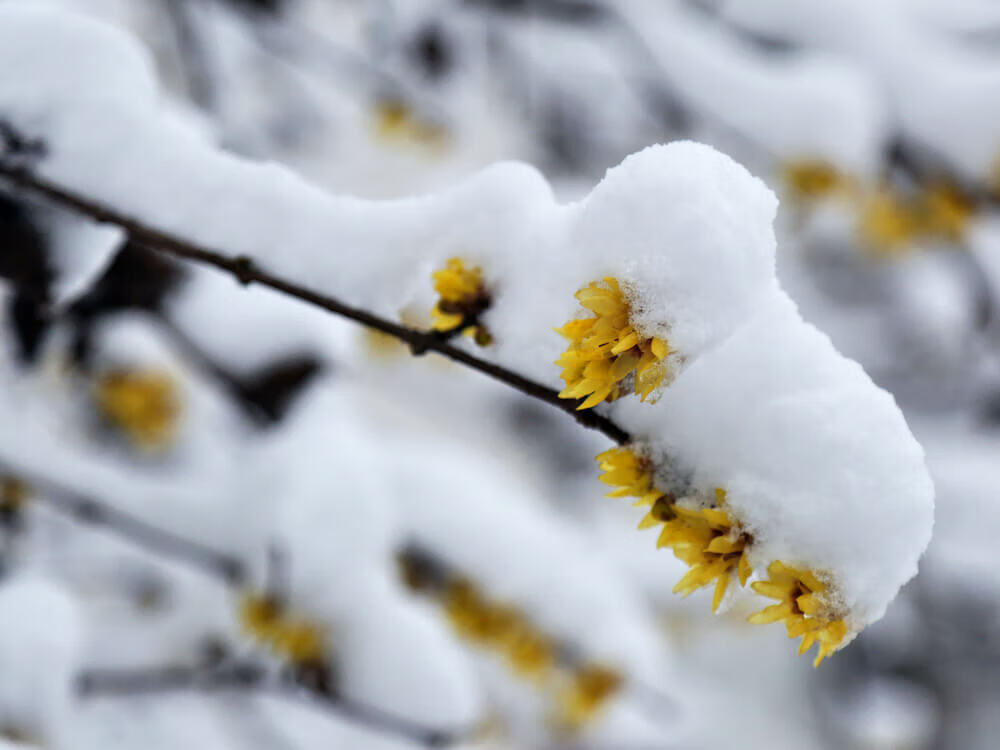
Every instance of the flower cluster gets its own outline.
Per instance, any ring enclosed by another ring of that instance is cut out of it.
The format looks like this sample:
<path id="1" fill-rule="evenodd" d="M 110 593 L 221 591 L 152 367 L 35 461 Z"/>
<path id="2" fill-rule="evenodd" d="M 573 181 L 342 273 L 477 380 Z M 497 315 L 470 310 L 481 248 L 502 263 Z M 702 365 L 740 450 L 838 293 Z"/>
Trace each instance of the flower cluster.
<path id="1" fill-rule="evenodd" d="M 555 646 L 551 639 L 539 631 L 515 608 L 488 600 L 469 580 L 457 578 L 446 584 L 441 596 L 441 602 L 448 621 L 457 634 L 483 648 L 501 654 L 510 668 L 518 675 L 535 680 L 542 680 L 555 665 Z"/>
<path id="2" fill-rule="evenodd" d="M 289 616 L 282 604 L 272 596 L 248 592 L 242 599 L 239 612 L 240 624 L 245 634 L 268 647 L 275 654 L 293 664 L 317 664 L 325 661 L 326 653 L 325 641 L 321 628 L 308 620 Z"/>
<path id="3" fill-rule="evenodd" d="M 834 196 L 843 196 L 850 200 L 858 214 L 858 232 L 865 247 L 879 255 L 894 255 L 921 241 L 959 242 L 977 209 L 970 197 L 952 183 L 939 181 L 918 185 L 913 190 L 905 192 L 888 185 L 874 187 L 860 185 L 827 162 L 814 160 L 800 160 L 784 164 L 781 176 L 786 189 L 791 197 L 802 202 L 810 202 Z"/>
<path id="4" fill-rule="evenodd" d="M 490 345 L 493 337 L 479 321 L 479 317 L 490 305 L 491 297 L 484 283 L 481 269 L 477 267 L 468 268 L 460 258 L 454 257 L 447 261 L 445 268 L 433 272 L 434 288 L 440 298 L 431 311 L 433 330 L 444 332 L 456 331 L 472 338 L 480 346 Z"/>
<path id="5" fill-rule="evenodd" d="M 638 498 L 635 505 L 648 506 L 649 510 L 638 526 L 643 529 L 662 525 L 656 546 L 670 548 L 676 556 L 691 568 L 673 589 L 685 596 L 714 582 L 713 612 L 719 608 L 735 572 L 741 586 L 745 586 L 753 572 L 749 557 L 752 538 L 726 508 L 726 491 L 716 487 L 710 506 L 692 497 L 690 505 L 657 488 L 654 467 L 650 459 L 627 447 L 616 447 L 598 455 L 597 459 L 603 472 L 599 480 L 615 487 L 609 496 Z M 756 624 L 784 621 L 790 637 L 803 637 L 800 653 L 805 653 L 815 642 L 821 645 L 816 665 L 842 645 L 848 633 L 846 622 L 830 605 L 828 586 L 812 571 L 795 569 L 775 560 L 768 568 L 768 580 L 754 582 L 751 587 L 757 593 L 780 601 L 750 617 L 749 622 Z"/>
<path id="6" fill-rule="evenodd" d="M 403 578 L 412 589 L 433 594 L 441 606 L 452 629 L 462 638 L 478 647 L 499 655 L 514 674 L 552 692 L 555 708 L 554 721 L 571 730 L 579 729 L 596 716 L 601 710 L 624 686 L 624 676 L 615 668 L 604 664 L 572 658 L 569 650 L 539 629 L 519 608 L 491 599 L 466 577 L 444 569 L 441 565 L 414 551 L 406 551 L 399 556 Z"/>
<path id="7" fill-rule="evenodd" d="M 576 300 L 594 316 L 570 321 L 556 331 L 571 343 L 556 363 L 563 368 L 561 376 L 566 386 L 559 396 L 568 399 L 585 399 L 577 409 L 591 408 L 604 401 L 612 401 L 632 390 L 644 401 L 663 383 L 668 374 L 666 359 L 670 353 L 669 344 L 659 337 L 643 337 L 631 322 L 631 306 L 618 280 L 608 276 L 601 282 L 594 282 L 576 292 Z"/>
<path id="8" fill-rule="evenodd" d="M 101 414 L 110 423 L 122 431 L 132 442 L 145 451 L 154 451 L 164 449 L 172 442 L 178 426 L 181 409 L 180 400 L 174 380 L 164 372 L 148 370 L 114 370 L 100 376 L 94 386 L 94 399 Z"/>
<path id="9" fill-rule="evenodd" d="M 747 554 L 750 538 L 733 519 L 725 507 L 725 491 L 716 487 L 712 506 L 681 504 L 674 495 L 663 492 L 656 487 L 652 462 L 629 448 L 617 447 L 599 454 L 597 459 L 604 473 L 599 477 L 602 482 L 617 487 L 607 495 L 614 497 L 632 496 L 638 498 L 636 505 L 649 506 L 649 510 L 638 526 L 643 529 L 662 525 L 656 546 L 670 548 L 676 557 L 689 565 L 690 569 L 673 590 L 685 596 L 714 582 L 713 611 L 718 609 L 728 588 L 732 573 L 737 573 L 741 585 L 745 585 L 752 571 Z"/>
<path id="10" fill-rule="evenodd" d="M 838 616 L 828 599 L 828 586 L 814 572 L 785 565 L 779 561 L 773 561 L 768 568 L 768 580 L 753 582 L 752 587 L 755 592 L 778 601 L 750 617 L 749 622 L 756 624 L 766 624 L 779 621 L 785 623 L 789 638 L 803 637 L 799 652 L 804 655 L 814 644 L 819 643 L 819 650 L 813 665 L 816 666 L 843 644 L 849 629 L 842 616 Z"/>

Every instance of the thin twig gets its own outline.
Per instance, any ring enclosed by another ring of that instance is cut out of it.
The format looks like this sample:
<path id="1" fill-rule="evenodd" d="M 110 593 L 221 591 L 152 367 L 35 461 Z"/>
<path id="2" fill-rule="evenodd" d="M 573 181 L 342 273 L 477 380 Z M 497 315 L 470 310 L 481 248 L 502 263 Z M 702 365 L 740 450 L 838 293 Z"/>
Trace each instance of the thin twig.
<path id="1" fill-rule="evenodd" d="M 23 471 L 3 458 L 0 462 L 0 470 L 18 478 L 32 488 L 32 499 L 62 514 L 87 525 L 103 528 L 147 550 L 193 566 L 218 578 L 229 585 L 237 586 L 245 581 L 247 573 L 245 566 L 237 557 L 221 552 L 158 527 L 94 498 L 69 489 L 52 480 Z"/>
<path id="2" fill-rule="evenodd" d="M 390 321 L 321 293 L 275 275 L 259 267 L 247 256 L 230 256 L 147 225 L 137 219 L 30 172 L 18 165 L 10 165 L 0 159 L 0 175 L 13 185 L 34 193 L 56 204 L 83 214 L 99 222 L 113 224 L 125 230 L 133 241 L 150 249 L 217 268 L 230 274 L 243 284 L 257 283 L 392 336 L 406 343 L 415 355 L 432 351 L 499 381 L 525 394 L 567 413 L 583 426 L 597 430 L 620 445 L 629 442 L 630 435 L 607 417 L 592 410 L 576 410 L 582 399 L 561 399 L 556 391 L 506 368 L 479 358 L 451 344 L 438 333 L 413 329 Z"/>
<path id="3" fill-rule="evenodd" d="M 296 701 L 337 715 L 352 722 L 380 732 L 396 735 L 427 747 L 444 747 L 472 738 L 477 728 L 451 729 L 430 727 L 334 692 L 323 693 L 305 689 L 288 676 L 274 678 L 264 666 L 252 662 L 239 662 L 212 669 L 179 665 L 132 669 L 86 669 L 79 675 L 77 683 L 80 694 L 85 697 L 104 695 L 131 697 L 140 694 L 153 694 L 177 691 L 240 692 Z"/>

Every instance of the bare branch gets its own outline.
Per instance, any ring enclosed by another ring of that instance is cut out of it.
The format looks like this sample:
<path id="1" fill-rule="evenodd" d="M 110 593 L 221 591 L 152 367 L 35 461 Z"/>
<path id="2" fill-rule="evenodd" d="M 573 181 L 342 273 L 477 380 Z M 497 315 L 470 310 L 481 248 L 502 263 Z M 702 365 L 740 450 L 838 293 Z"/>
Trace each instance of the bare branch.
<path id="1" fill-rule="evenodd" d="M 245 566 L 237 557 L 218 551 L 158 527 L 96 499 L 67 488 L 54 481 L 20 470 L 5 459 L 0 459 L 0 470 L 18 478 L 33 489 L 32 499 L 62 514 L 82 523 L 108 530 L 116 535 L 152 552 L 195 567 L 220 579 L 228 585 L 238 586 L 245 581 L 247 573 Z"/>
<path id="2" fill-rule="evenodd" d="M 60 206 L 85 215 L 97 221 L 116 225 L 125 230 L 134 242 L 153 250 L 214 267 L 230 274 L 243 284 L 257 283 L 394 337 L 406 343 L 415 355 L 432 351 L 499 381 L 527 395 L 565 412 L 582 425 L 600 432 L 617 443 L 624 444 L 630 440 L 630 435 L 607 417 L 591 409 L 577 411 L 582 399 L 561 399 L 556 391 L 506 368 L 479 358 L 449 343 L 448 336 L 432 331 L 423 331 L 404 326 L 277 276 L 259 267 L 247 256 L 231 256 L 150 226 L 117 210 L 29 172 L 20 165 L 7 163 L 0 158 L 0 176 L 14 186 L 32 192 Z"/>
<path id="3" fill-rule="evenodd" d="M 210 669 L 179 665 L 134 669 L 86 669 L 78 677 L 78 690 L 83 697 L 91 697 L 100 695 L 129 697 L 137 695 L 178 691 L 237 692 L 294 701 L 330 712 L 342 718 L 379 732 L 396 735 L 427 747 L 445 747 L 472 738 L 478 728 L 450 729 L 430 727 L 370 705 L 356 701 L 334 691 L 322 692 L 303 688 L 291 675 L 272 676 L 266 668 L 254 662 L 237 662 Z"/>

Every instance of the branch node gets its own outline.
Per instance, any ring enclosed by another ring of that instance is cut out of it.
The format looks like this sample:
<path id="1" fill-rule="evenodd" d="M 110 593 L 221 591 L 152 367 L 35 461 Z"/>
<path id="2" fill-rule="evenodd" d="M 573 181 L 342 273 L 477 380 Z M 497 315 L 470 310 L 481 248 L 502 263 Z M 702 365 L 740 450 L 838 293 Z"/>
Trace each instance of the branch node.
<path id="1" fill-rule="evenodd" d="M 256 280 L 257 276 L 257 270 L 251 258 L 247 256 L 241 255 L 233 259 L 232 266 L 232 273 L 241 285 L 247 286 Z"/>

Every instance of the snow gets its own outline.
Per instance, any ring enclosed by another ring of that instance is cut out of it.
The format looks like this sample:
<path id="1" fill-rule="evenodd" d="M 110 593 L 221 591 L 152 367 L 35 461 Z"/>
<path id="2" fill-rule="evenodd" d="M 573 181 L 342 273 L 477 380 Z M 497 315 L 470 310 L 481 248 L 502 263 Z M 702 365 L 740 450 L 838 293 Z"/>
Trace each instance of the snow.
<path id="1" fill-rule="evenodd" d="M 933 518 L 933 488 L 924 465 L 924 456 L 891 396 L 876 387 L 857 364 L 838 355 L 827 337 L 802 320 L 791 300 L 781 295 L 715 350 L 690 366 L 670 387 L 651 410 L 624 401 L 616 410 L 647 421 L 651 445 L 694 468 L 693 486 L 707 492 L 716 486 L 726 489 L 728 503 L 753 536 L 752 561 L 760 571 L 772 560 L 831 573 L 855 631 L 880 617 L 897 590 L 916 573 L 917 560 L 929 542 Z"/>
<path id="2" fill-rule="evenodd" d="M 66 721 L 71 711 L 73 681 L 84 624 L 77 604 L 69 593 L 37 574 L 23 572 L 5 579 L 0 586 L 0 673 L 5 677 L 0 683 L 0 726 L 14 727 L 24 735 L 35 737 L 47 742 L 60 742 L 65 740 Z"/>

